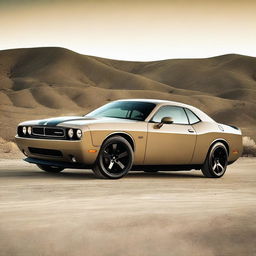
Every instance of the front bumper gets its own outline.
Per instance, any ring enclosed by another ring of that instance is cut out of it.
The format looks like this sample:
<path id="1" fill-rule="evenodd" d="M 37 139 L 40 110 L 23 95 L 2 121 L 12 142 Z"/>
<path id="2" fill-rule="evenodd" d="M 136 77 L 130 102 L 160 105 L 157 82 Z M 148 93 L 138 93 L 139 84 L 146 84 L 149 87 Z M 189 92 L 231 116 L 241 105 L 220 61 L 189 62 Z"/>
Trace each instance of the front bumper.
<path id="1" fill-rule="evenodd" d="M 46 160 L 34 158 L 29 157 L 24 159 L 23 160 L 29 163 L 36 164 L 45 165 L 61 167 L 66 168 L 83 169 L 91 169 L 92 167 L 92 165 L 88 165 L 81 163 L 77 163 L 63 162 L 51 160 Z"/>
<path id="2" fill-rule="evenodd" d="M 16 135 L 15 139 L 18 146 L 21 151 L 28 157 L 36 159 L 50 160 L 60 162 L 72 163 L 72 157 L 75 157 L 77 163 L 80 163 L 89 165 L 93 164 L 96 160 L 99 148 L 92 145 L 90 137 L 91 136 L 87 136 L 81 140 L 77 141 L 61 140 L 28 138 L 20 137 Z M 62 153 L 58 156 L 54 155 L 50 155 L 32 152 L 31 152 L 30 148 L 42 149 L 45 151 L 49 150 L 49 152 L 53 150 L 59 151 Z M 97 152 L 90 153 L 88 153 L 93 150 Z"/>

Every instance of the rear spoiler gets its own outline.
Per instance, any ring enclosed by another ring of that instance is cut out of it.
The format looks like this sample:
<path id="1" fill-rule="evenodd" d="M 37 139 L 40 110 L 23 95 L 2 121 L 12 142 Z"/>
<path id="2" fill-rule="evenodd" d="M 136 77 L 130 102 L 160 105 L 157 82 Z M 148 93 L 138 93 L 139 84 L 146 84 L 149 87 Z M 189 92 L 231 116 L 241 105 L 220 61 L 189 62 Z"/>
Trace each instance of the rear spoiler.
<path id="1" fill-rule="evenodd" d="M 229 126 L 237 130 L 241 130 L 237 127 L 232 125 L 226 125 Z"/>

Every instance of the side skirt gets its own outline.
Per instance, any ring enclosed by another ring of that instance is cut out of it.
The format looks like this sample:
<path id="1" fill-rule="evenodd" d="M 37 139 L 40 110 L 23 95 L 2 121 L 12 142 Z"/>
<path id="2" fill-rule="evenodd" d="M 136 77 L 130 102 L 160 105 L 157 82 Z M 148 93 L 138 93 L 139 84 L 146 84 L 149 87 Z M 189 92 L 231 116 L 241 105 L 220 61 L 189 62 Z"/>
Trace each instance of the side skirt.
<path id="1" fill-rule="evenodd" d="M 201 169 L 201 165 L 136 165 L 132 167 L 131 171 L 142 171 L 146 170 L 157 171 L 186 171 L 194 169 L 198 170 Z M 53 166 L 74 169 L 92 169 L 92 165 L 88 165 L 80 163 L 63 162 L 59 161 L 48 160 L 33 158 L 29 157 L 22 160 L 32 164 L 37 164 Z"/>
<path id="2" fill-rule="evenodd" d="M 194 169 L 198 170 L 201 169 L 202 165 L 137 165 L 132 167 L 132 171 L 142 171 L 146 170 L 157 171 L 186 171 Z"/>

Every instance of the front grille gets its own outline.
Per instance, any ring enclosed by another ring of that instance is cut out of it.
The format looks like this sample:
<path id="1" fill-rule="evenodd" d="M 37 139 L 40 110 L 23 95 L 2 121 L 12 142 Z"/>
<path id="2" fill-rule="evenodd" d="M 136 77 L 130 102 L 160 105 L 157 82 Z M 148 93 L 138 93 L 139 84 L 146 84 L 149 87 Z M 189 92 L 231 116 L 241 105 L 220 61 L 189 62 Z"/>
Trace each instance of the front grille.
<path id="1" fill-rule="evenodd" d="M 45 135 L 47 136 L 51 136 L 64 137 L 65 134 L 63 129 L 57 128 L 45 128 Z"/>
<path id="2" fill-rule="evenodd" d="M 82 138 L 78 138 L 77 133 L 78 129 L 73 128 L 58 127 L 40 126 L 30 126 L 26 125 L 26 126 L 18 126 L 17 131 L 18 136 L 20 137 L 31 138 L 40 139 L 59 140 L 79 140 Z M 27 131 L 24 135 L 23 130 L 24 127 L 27 129 L 30 127 L 32 128 L 32 133 L 30 134 L 29 135 Z M 68 130 L 70 129 L 73 129 L 73 132 L 74 134 L 72 138 L 69 138 L 68 134 Z"/>
<path id="3" fill-rule="evenodd" d="M 40 136 L 55 137 L 65 137 L 65 130 L 63 128 L 47 127 L 32 127 L 32 135 L 36 136 Z"/>
<path id="4" fill-rule="evenodd" d="M 32 130 L 32 134 L 35 135 L 44 135 L 44 128 L 37 127 L 33 127 Z"/>
<path id="5" fill-rule="evenodd" d="M 62 152 L 58 150 L 48 149 L 40 148 L 28 147 L 28 148 L 30 152 L 30 153 L 35 154 L 50 156 L 61 157 L 63 156 Z"/>

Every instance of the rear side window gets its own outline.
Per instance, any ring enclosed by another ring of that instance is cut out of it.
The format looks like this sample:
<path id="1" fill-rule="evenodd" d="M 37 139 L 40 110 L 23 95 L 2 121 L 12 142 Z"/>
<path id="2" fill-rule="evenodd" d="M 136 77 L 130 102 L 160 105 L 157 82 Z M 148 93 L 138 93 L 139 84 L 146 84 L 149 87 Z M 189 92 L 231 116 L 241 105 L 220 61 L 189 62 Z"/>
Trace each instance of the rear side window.
<path id="1" fill-rule="evenodd" d="M 201 120 L 190 110 L 186 108 L 185 109 L 186 113 L 188 117 L 190 124 L 194 124 L 200 122 Z"/>
<path id="2" fill-rule="evenodd" d="M 189 124 L 187 116 L 183 108 L 174 106 L 162 106 L 154 116 L 151 121 L 156 122 L 161 122 L 162 118 L 165 117 L 170 117 L 173 119 L 173 123 L 176 124 Z"/>

